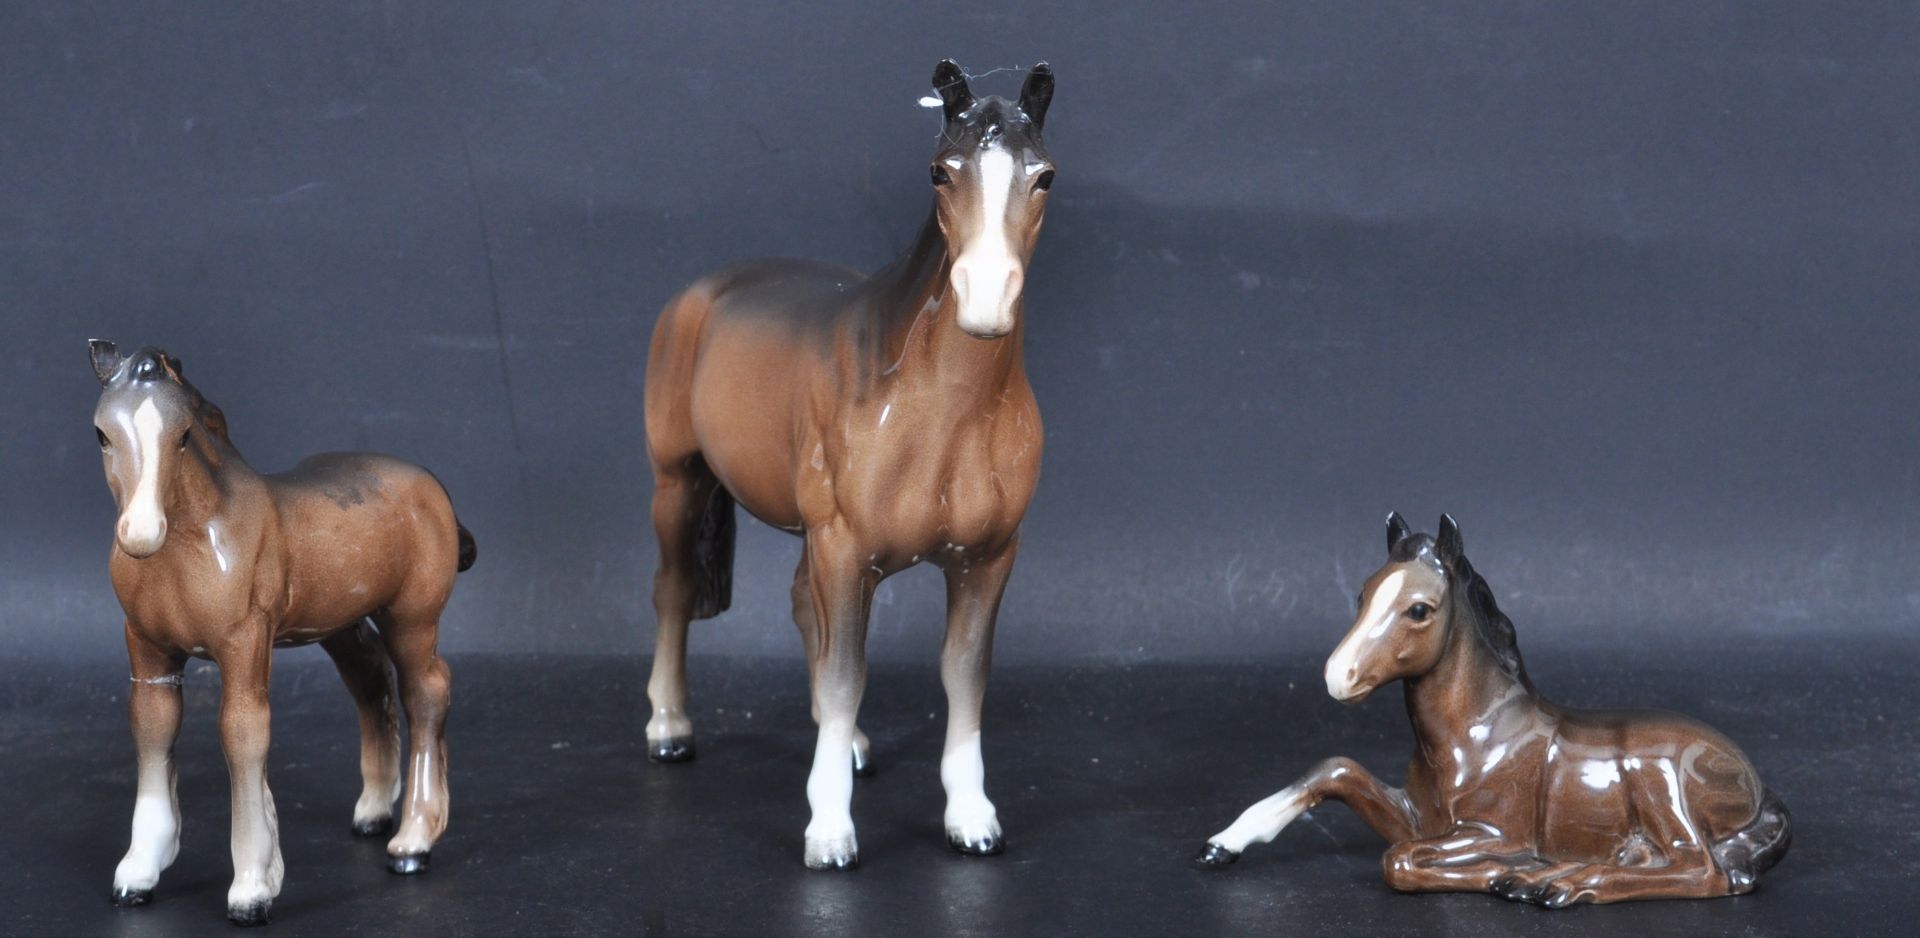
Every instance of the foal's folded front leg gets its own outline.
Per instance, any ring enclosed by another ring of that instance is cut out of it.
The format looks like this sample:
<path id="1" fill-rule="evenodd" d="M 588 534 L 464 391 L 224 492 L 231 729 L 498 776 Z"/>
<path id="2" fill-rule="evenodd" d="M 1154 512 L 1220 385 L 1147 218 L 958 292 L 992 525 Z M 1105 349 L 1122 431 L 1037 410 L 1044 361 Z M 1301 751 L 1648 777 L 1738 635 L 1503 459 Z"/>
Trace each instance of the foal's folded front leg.
<path id="1" fill-rule="evenodd" d="M 1418 825 L 1414 811 L 1403 791 L 1385 785 L 1352 760 L 1339 756 L 1320 763 L 1292 785 L 1246 809 L 1234 823 L 1209 839 L 1192 863 L 1201 869 L 1215 869 L 1232 864 L 1252 842 L 1269 843 L 1288 825 L 1301 814 L 1329 798 L 1346 803 L 1365 823 L 1390 842 L 1411 840 Z"/>

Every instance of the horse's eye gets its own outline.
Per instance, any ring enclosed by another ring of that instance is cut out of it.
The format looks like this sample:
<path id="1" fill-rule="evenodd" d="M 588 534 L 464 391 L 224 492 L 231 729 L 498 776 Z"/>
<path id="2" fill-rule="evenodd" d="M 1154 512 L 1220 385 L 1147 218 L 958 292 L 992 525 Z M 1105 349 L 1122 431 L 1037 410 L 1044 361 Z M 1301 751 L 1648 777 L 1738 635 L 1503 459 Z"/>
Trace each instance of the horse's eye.
<path id="1" fill-rule="evenodd" d="M 108 437 L 100 428 L 96 427 L 96 436 L 99 444 L 102 449 L 107 449 L 110 445 Z"/>
<path id="2" fill-rule="evenodd" d="M 179 447 L 183 449 L 188 445 L 191 434 L 191 428 L 183 432 L 179 442 Z"/>
<path id="3" fill-rule="evenodd" d="M 935 164 L 930 167 L 930 173 L 932 184 L 936 186 L 943 186 L 951 183 L 952 179 L 948 171 L 945 167 L 938 164 Z"/>
<path id="4" fill-rule="evenodd" d="M 1433 610 L 1427 603 L 1414 603 L 1407 611 L 1407 615 L 1415 621 L 1424 621 L 1429 618 Z"/>
<path id="5" fill-rule="evenodd" d="M 1054 170 L 1048 169 L 1041 173 L 1035 183 L 1034 190 L 1042 192 L 1049 191 L 1053 182 L 1055 174 Z"/>

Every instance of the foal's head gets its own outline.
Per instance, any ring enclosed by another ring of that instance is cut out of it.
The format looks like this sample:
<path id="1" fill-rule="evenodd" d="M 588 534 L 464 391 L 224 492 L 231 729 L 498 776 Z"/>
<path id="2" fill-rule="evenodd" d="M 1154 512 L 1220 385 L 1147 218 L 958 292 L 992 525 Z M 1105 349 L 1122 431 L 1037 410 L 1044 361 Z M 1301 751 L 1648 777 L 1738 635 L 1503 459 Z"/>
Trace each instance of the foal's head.
<path id="1" fill-rule="evenodd" d="M 123 357 L 113 343 L 94 339 L 89 343 L 94 371 L 104 388 L 93 416 L 107 480 L 119 510 L 115 539 L 120 549 L 133 558 L 146 558 L 162 548 L 167 534 L 166 500 L 181 464 L 192 457 L 193 436 L 213 432 L 196 419 L 200 406 L 198 395 L 182 378 L 180 361 L 151 346 Z"/>
<path id="2" fill-rule="evenodd" d="M 1027 75 L 1017 104 L 996 96 L 975 98 L 959 65 L 944 59 L 934 71 L 933 86 L 941 101 L 945 126 L 929 170 L 936 194 L 936 216 L 948 243 L 951 288 L 958 305 L 957 324 L 969 334 L 983 338 L 1003 337 L 1013 330 L 1026 264 L 1038 235 L 1055 170 L 1042 142 L 1042 128 L 1055 83 L 1049 66 L 1037 64 Z"/>
<path id="3" fill-rule="evenodd" d="M 1387 682 L 1423 675 L 1438 665 L 1459 608 L 1454 595 L 1456 580 L 1449 571 L 1463 560 L 1460 531 L 1450 516 L 1443 516 L 1437 537 L 1413 533 L 1397 512 L 1387 518 L 1389 561 L 1367 580 L 1361 592 L 1357 620 L 1326 664 L 1325 677 L 1329 693 L 1338 700 L 1356 703 Z"/>

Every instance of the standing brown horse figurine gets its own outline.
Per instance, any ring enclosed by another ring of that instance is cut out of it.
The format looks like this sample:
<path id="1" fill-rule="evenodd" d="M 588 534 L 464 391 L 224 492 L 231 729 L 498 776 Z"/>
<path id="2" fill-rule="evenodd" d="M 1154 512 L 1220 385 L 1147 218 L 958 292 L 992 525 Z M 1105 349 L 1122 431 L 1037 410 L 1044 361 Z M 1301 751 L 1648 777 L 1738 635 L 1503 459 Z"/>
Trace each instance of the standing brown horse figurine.
<path id="1" fill-rule="evenodd" d="M 1250 842 L 1269 842 L 1298 815 L 1328 798 L 1343 801 L 1392 845 L 1382 860 L 1387 884 L 1400 891 L 1484 891 L 1548 907 L 1654 898 L 1704 898 L 1748 893 L 1790 844 L 1790 815 L 1735 744 L 1696 720 L 1660 711 L 1581 711 L 1557 706 L 1538 696 L 1524 670 L 1510 621 L 1498 609 L 1490 589 L 1465 558 L 1457 525 L 1443 516 L 1438 537 L 1411 533 L 1397 513 L 1388 518 L 1389 562 L 1365 583 L 1357 622 L 1326 664 L 1327 687 L 1336 700 L 1357 703 L 1383 684 L 1402 679 L 1418 745 L 1404 791 L 1387 787 L 1350 759 L 1328 759 L 1293 785 L 1247 809 L 1232 825 L 1212 838 L 1195 862 L 1205 868 L 1231 864 Z"/>
<path id="2" fill-rule="evenodd" d="M 729 268 L 694 283 L 665 307 L 654 334 L 646 379 L 645 420 L 655 482 L 653 517 L 661 549 L 654 594 L 658 625 L 647 732 L 652 759 L 669 762 L 693 757 L 692 727 L 686 715 L 685 644 L 689 620 L 714 616 L 729 606 L 735 502 L 757 517 L 805 539 L 792 590 L 793 614 L 807 648 L 818 740 L 807 788 L 812 817 L 805 833 L 805 863 L 816 870 L 858 865 L 850 807 L 853 775 L 869 766 L 868 742 L 855 725 L 865 679 L 864 647 L 871 596 L 881 579 L 924 560 L 945 571 L 949 618 L 941 666 L 950 712 L 941 770 L 948 841 L 964 854 L 995 854 L 1003 848 L 1001 827 L 984 790 L 980 718 L 996 612 L 1014 560 L 1020 523 L 1037 482 L 1042 435 L 1038 410 L 1023 368 L 1021 287 L 1054 173 L 1040 137 L 1054 82 L 1045 64 L 1027 74 L 1019 102 L 973 96 L 958 65 L 943 60 L 932 78 L 943 105 L 944 129 L 930 167 L 935 209 L 908 255 L 868 279 L 847 269 L 796 261 L 763 261 Z"/>
<path id="3" fill-rule="evenodd" d="M 183 667 L 187 657 L 211 658 L 221 669 L 220 733 L 231 775 L 233 881 L 228 894 L 228 918 L 239 925 L 264 924 L 284 874 L 274 804 L 264 773 L 270 730 L 268 690 L 272 648 L 319 642 L 331 657 L 359 707 L 364 788 L 354 811 L 353 832 L 373 837 L 392 831 L 394 800 L 400 796 L 402 750 L 392 701 L 395 668 L 411 732 L 412 759 L 402 824 L 387 846 L 390 870 L 420 873 L 447 822 L 445 718 L 449 703 L 449 671 L 437 654 L 438 620 L 459 571 L 472 566 L 474 546 L 438 480 L 418 466 L 371 454 L 329 454 L 310 458 L 287 474 L 262 476 L 248 466 L 228 438 L 224 415 L 183 378 L 179 361 L 152 347 L 123 358 L 111 342 L 93 341 L 92 364 L 103 389 L 94 418 L 108 482 L 120 510 L 109 572 L 123 608 L 132 679 L 130 715 L 138 753 L 138 787 L 130 849 L 115 872 L 113 898 L 118 905 L 142 905 L 178 851 L 180 823 L 172 749 L 181 722 Z"/>

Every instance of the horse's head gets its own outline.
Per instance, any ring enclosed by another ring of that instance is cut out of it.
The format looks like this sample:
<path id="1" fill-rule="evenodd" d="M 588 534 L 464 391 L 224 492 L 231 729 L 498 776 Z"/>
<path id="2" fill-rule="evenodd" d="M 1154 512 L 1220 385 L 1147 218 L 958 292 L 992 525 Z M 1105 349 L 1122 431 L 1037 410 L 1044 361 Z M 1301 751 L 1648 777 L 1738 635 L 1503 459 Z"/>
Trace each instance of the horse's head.
<path id="1" fill-rule="evenodd" d="M 1459 529 L 1450 516 L 1442 516 L 1437 537 L 1413 533 L 1397 512 L 1387 517 L 1389 561 L 1367 580 L 1359 596 L 1357 621 L 1326 663 L 1325 678 L 1329 694 L 1344 702 L 1359 702 L 1381 685 L 1427 673 L 1439 662 L 1454 622 L 1455 603 L 1449 571 L 1463 555 Z"/>
<path id="2" fill-rule="evenodd" d="M 936 194 L 936 215 L 948 245 L 951 288 L 958 305 L 957 324 L 966 332 L 981 339 L 1005 336 L 1013 330 L 1026 267 L 1043 219 L 1046 197 L 1055 172 L 1042 140 L 1042 128 L 1055 83 L 1049 66 L 1037 64 L 1027 75 L 1017 104 L 996 96 L 975 98 L 959 65 L 944 59 L 934 71 L 933 86 L 942 103 L 944 128 L 929 170 Z"/>
<path id="3" fill-rule="evenodd" d="M 207 432 L 197 424 L 198 396 L 182 378 L 180 361 L 152 346 L 123 357 L 113 343 L 94 339 L 89 342 L 94 373 L 104 387 L 93 417 L 107 480 L 119 510 L 115 541 L 123 552 L 136 559 L 150 556 L 162 548 L 167 534 L 166 499 L 182 461 L 192 458 L 189 448 L 195 431 Z"/>

